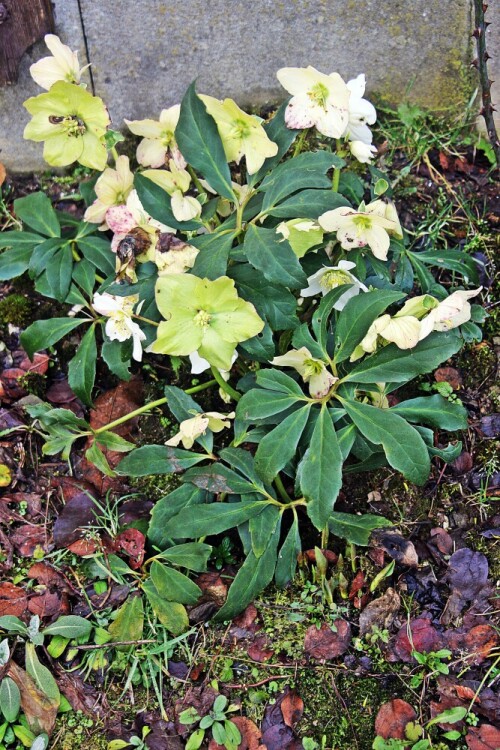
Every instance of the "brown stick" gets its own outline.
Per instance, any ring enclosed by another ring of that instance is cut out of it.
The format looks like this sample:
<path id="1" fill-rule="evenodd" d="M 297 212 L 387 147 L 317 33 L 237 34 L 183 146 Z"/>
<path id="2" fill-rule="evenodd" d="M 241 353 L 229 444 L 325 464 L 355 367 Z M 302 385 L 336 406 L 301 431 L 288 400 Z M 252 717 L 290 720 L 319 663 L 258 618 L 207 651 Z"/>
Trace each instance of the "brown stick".
<path id="1" fill-rule="evenodd" d="M 485 15 L 488 5 L 481 0 L 474 0 L 475 22 L 475 29 L 473 33 L 476 40 L 477 52 L 477 57 L 472 64 L 478 71 L 482 97 L 482 109 L 480 113 L 483 117 L 485 121 L 488 137 L 494 151 L 497 163 L 497 169 L 500 168 L 500 142 L 495 125 L 493 113 L 495 109 L 492 104 L 491 97 L 491 81 L 488 76 L 487 61 L 490 57 L 486 48 L 486 30 L 489 25 L 485 20 Z"/>

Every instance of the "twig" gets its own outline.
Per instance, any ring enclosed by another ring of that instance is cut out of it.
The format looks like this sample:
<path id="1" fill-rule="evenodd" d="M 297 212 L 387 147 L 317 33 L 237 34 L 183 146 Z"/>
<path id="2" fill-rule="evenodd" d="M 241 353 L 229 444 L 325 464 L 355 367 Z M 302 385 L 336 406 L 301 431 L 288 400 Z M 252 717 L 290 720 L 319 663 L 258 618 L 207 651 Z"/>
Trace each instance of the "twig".
<path id="1" fill-rule="evenodd" d="M 491 81 L 488 76 L 487 61 L 490 56 L 486 49 L 486 30 L 489 24 L 485 19 L 485 15 L 488 5 L 481 0 L 474 0 L 475 22 L 475 29 L 472 35 L 476 38 L 477 53 L 477 57 L 472 64 L 478 70 L 482 99 L 482 108 L 480 114 L 484 117 L 488 137 L 492 146 L 496 159 L 498 170 L 500 167 L 500 141 L 497 133 L 493 115 L 495 109 L 492 104 L 491 97 Z"/>

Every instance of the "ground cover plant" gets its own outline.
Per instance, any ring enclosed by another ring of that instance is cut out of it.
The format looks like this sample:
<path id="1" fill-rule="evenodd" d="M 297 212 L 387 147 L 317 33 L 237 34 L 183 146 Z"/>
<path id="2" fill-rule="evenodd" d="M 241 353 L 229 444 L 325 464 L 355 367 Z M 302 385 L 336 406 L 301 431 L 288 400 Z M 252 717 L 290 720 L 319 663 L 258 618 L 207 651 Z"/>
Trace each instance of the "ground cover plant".
<path id="1" fill-rule="evenodd" d="M 173 710 L 165 707 L 165 688 L 175 671 L 170 662 L 176 648 L 186 648 L 197 621 L 227 622 L 239 615 L 245 639 L 258 633 L 252 602 L 271 584 L 288 592 L 299 574 L 303 591 L 296 601 L 283 600 L 294 627 L 313 621 L 305 636 L 305 653 L 318 662 L 343 656 L 352 636 L 346 609 L 353 600 L 369 614 L 368 598 L 394 576 L 396 565 L 415 565 L 388 512 L 374 512 L 374 506 L 337 509 L 352 481 L 386 467 L 413 485 L 425 486 L 434 466 L 442 473 L 464 455 L 457 431 L 467 430 L 467 411 L 447 380 L 430 384 L 424 377 L 467 347 L 480 346 L 485 310 L 477 303 L 483 286 L 489 287 L 486 255 L 439 243 L 441 224 L 426 244 L 403 229 L 394 202 L 397 176 L 372 165 L 377 151 L 371 140 L 376 111 L 364 97 L 364 75 L 346 83 L 337 74 L 325 75 L 313 69 L 282 69 L 277 76 L 291 97 L 265 121 L 244 112 L 232 100 L 219 101 L 190 87 L 180 105 L 162 112 L 159 120 L 128 121 L 130 131 L 140 137 L 134 169 L 131 155 L 117 153 L 123 137 L 111 129 L 105 105 L 81 85 L 77 58 L 55 38 L 47 39 L 54 57 L 33 66 L 33 76 L 48 92 L 28 100 L 27 137 L 45 141 L 44 158 L 54 166 L 80 165 L 94 171 L 78 187 L 85 212 L 62 212 L 42 190 L 14 199 L 7 229 L 0 237 L 0 275 L 7 282 L 26 274 L 40 297 L 49 300 L 48 314 L 23 327 L 20 342 L 27 355 L 23 374 L 47 371 L 47 352 L 66 349 L 67 381 L 60 400 L 29 396 L 22 421 L 6 425 L 1 437 L 22 434 L 43 442 L 43 456 L 70 463 L 85 444 L 82 467 L 91 484 L 73 494 L 73 510 L 61 513 L 57 546 L 83 559 L 103 603 L 66 616 L 41 631 L 63 638 L 47 649 L 48 657 L 73 662 L 84 677 L 108 669 L 123 677 L 124 691 L 136 686 L 158 707 L 159 716 L 112 741 L 110 747 L 155 747 L 155 733 L 185 738 L 187 747 L 239 747 L 255 731 L 266 735 L 264 747 L 291 747 L 302 702 L 293 690 L 277 696 L 274 718 L 266 717 L 261 733 L 250 718 L 230 716 L 240 707 L 220 693 L 222 683 L 236 683 L 234 658 L 226 658 L 226 675 L 210 666 L 204 690 Z M 442 741 L 464 738 L 471 709 L 443 704 L 426 722 L 403 700 L 390 710 L 407 717 L 400 734 L 391 733 L 382 717 L 368 741 L 376 747 L 431 747 L 435 725 L 446 725 Z M 422 647 L 411 627 L 403 649 L 401 630 L 394 654 L 413 663 L 412 690 L 446 674 L 453 653 L 424 616 Z M 400 597 L 389 587 L 379 616 L 361 627 L 357 650 L 371 660 L 382 660 Z M 144 489 L 146 479 L 166 489 L 147 504 L 115 500 L 127 482 Z M 134 441 L 137 420 L 162 409 L 162 439 Z M 375 544 L 392 559 L 368 580 L 358 548 Z M 31 742 L 47 743 L 58 705 L 47 726 L 27 717 Z M 449 560 L 456 618 L 462 602 L 476 601 L 453 580 L 453 555 Z M 142 402 L 139 382 L 155 371 L 153 400 Z M 116 386 L 109 401 L 96 388 L 105 370 Z M 329 743 L 326 721 L 315 739 L 304 737 L 303 747 Z M 266 636 L 261 632 L 255 662 L 266 661 Z M 408 129 L 423 114 L 414 110 L 401 119 Z M 455 558 L 460 573 L 479 562 Z M 480 631 L 492 648 L 497 644 L 492 629 Z M 44 544 L 38 539 L 30 551 L 44 558 Z M 213 571 L 229 568 L 230 586 Z M 2 629 L 25 628 L 9 617 Z M 54 688 L 39 679 L 42 697 Z M 281 651 L 296 656 L 288 638 Z M 5 485 L 10 486 L 13 474 L 6 463 Z M 93 621 L 82 633 L 82 613 Z M 97 475 L 102 495 L 94 498 Z"/>

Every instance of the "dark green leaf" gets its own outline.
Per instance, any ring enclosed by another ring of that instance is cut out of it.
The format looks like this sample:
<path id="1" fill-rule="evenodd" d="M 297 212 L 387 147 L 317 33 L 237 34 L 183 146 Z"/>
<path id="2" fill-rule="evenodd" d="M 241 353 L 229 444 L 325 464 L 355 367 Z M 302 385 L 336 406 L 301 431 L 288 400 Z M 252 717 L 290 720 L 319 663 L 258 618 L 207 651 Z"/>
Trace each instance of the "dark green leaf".
<path id="1" fill-rule="evenodd" d="M 296 396 L 284 393 L 254 388 L 247 392 L 238 403 L 236 413 L 239 418 L 250 422 L 254 422 L 261 419 L 278 414 L 300 403 Z"/>
<path id="2" fill-rule="evenodd" d="M 304 153 L 279 165 L 271 174 L 262 181 L 259 190 L 265 192 L 262 210 L 266 211 L 276 205 L 289 195 L 299 190 L 310 188 L 331 188 L 331 181 L 325 176 L 326 172 L 334 166 L 339 167 L 343 166 L 344 161 L 332 153 L 324 151 L 317 151 Z"/>
<path id="3" fill-rule="evenodd" d="M 367 404 L 342 400 L 342 404 L 358 429 L 370 442 L 383 447 L 388 463 L 415 484 L 423 485 L 428 478 L 430 469 L 430 463 L 427 449 L 419 433 L 402 418 L 386 409 L 380 409 Z"/>
<path id="4" fill-rule="evenodd" d="M 212 547 L 206 544 L 193 542 L 173 546 L 169 548 L 161 554 L 161 558 L 179 567 L 183 567 L 193 571 L 200 572 L 206 571 L 208 560 L 212 551 Z"/>
<path id="5" fill-rule="evenodd" d="M 255 456 L 255 469 L 265 482 L 270 483 L 294 456 L 299 441 L 308 419 L 311 404 L 308 404 L 287 417 L 261 440 Z"/>
<path id="6" fill-rule="evenodd" d="M 419 423 L 429 425 L 436 428 L 451 431 L 456 430 L 467 429 L 467 412 L 461 403 L 453 403 L 439 395 L 436 394 L 428 397 L 418 397 L 404 401 L 391 408 L 391 413 L 395 413 L 412 423 Z"/>
<path id="7" fill-rule="evenodd" d="M 96 276 L 96 271 L 94 265 L 85 258 L 75 264 L 73 271 L 73 280 L 85 293 L 89 298 L 92 297 Z"/>
<path id="8" fill-rule="evenodd" d="M 308 516 L 317 529 L 323 530 L 332 511 L 342 485 L 342 469 L 343 459 L 334 427 L 326 405 L 323 405 L 318 416 L 310 443 L 298 468 L 298 474 L 301 490 L 308 503 L 307 508 Z"/>
<path id="9" fill-rule="evenodd" d="M 219 451 L 220 457 L 234 469 L 236 469 L 242 474 L 249 479 L 254 486 L 264 489 L 263 485 L 255 470 L 254 459 L 250 452 L 239 448 L 229 447 Z"/>
<path id="10" fill-rule="evenodd" d="M 314 189 L 307 189 L 296 193 L 268 211 L 269 215 L 281 218 L 303 218 L 316 219 L 324 212 L 343 206 L 350 206 L 349 201 L 341 195 L 332 191 L 331 189 L 326 190 Z"/>
<path id="11" fill-rule="evenodd" d="M 343 284 L 329 292 L 322 298 L 320 303 L 312 318 L 312 327 L 319 345 L 328 360 L 327 340 L 328 342 L 328 324 L 329 318 L 334 308 L 334 306 L 343 295 L 353 285 L 347 284 Z"/>
<path id="12" fill-rule="evenodd" d="M 293 329 L 299 323 L 296 314 L 297 301 L 293 294 L 283 286 L 269 282 L 266 278 L 248 263 L 232 265 L 227 274 L 235 280 L 239 296 L 253 304 L 256 308 L 259 315 L 267 320 L 274 331 Z"/>
<path id="13" fill-rule="evenodd" d="M 214 618 L 217 622 L 230 619 L 243 610 L 273 579 L 277 556 L 277 550 L 280 534 L 280 523 L 278 523 L 264 553 L 257 559 L 252 550 L 239 570 L 229 590 L 226 602 Z"/>
<path id="14" fill-rule="evenodd" d="M 192 581 L 188 577 L 176 570 L 168 567 L 155 560 L 151 566 L 150 572 L 153 583 L 160 597 L 165 600 L 177 602 L 183 604 L 195 604 L 202 594 L 201 589 Z"/>
<path id="15" fill-rule="evenodd" d="M 38 234 L 32 233 L 25 231 L 17 231 L 5 231 L 0 233 L 0 249 L 5 248 L 10 248 L 14 249 L 21 248 L 26 249 L 30 248 L 32 249 L 43 242 L 46 238 Z"/>
<path id="16" fill-rule="evenodd" d="M 26 671 L 33 680 L 38 688 L 50 701 L 54 705 L 59 706 L 60 700 L 60 693 L 56 682 L 48 668 L 41 664 L 36 653 L 34 643 L 26 643 L 25 648 L 25 667 Z"/>
<path id="17" fill-rule="evenodd" d="M 170 227 L 178 228 L 186 231 L 198 229 L 202 225 L 199 219 L 187 221 L 178 221 L 173 214 L 171 207 L 171 199 L 168 193 L 161 187 L 151 180 L 140 173 L 136 173 L 134 180 L 134 187 L 136 188 L 138 196 L 146 212 L 154 219 Z"/>
<path id="18" fill-rule="evenodd" d="M 392 303 L 402 299 L 405 295 L 399 292 L 380 290 L 359 294 L 349 300 L 339 316 L 335 332 L 336 350 L 334 360 L 338 363 L 342 362 L 348 358 L 366 334 L 373 321 Z"/>
<path id="19" fill-rule="evenodd" d="M 85 322 L 91 322 L 83 319 L 73 318 L 52 318 L 47 320 L 36 321 L 27 328 L 21 335 L 21 343 L 31 360 L 34 353 L 51 346 L 80 325 Z"/>
<path id="20" fill-rule="evenodd" d="M 323 350 L 312 336 L 309 330 L 308 323 L 304 323 L 294 331 L 292 339 L 292 346 L 297 349 L 304 347 L 308 349 L 313 357 L 320 359 L 323 359 L 325 354 Z"/>
<path id="21" fill-rule="evenodd" d="M 479 283 L 477 267 L 476 261 L 469 255 L 462 251 L 450 249 L 448 250 L 434 250 L 415 253 L 411 253 L 412 259 L 416 257 L 419 261 L 428 265 L 442 267 L 459 273 L 472 283 L 476 284 Z"/>
<path id="22" fill-rule="evenodd" d="M 57 217 L 50 200 L 43 192 L 36 192 L 25 197 L 14 200 L 14 210 L 16 215 L 20 219 L 32 229 L 47 237 L 60 237 L 61 233 L 61 229 Z"/>
<path id="23" fill-rule="evenodd" d="M 260 270 L 268 281 L 293 289 L 307 286 L 307 279 L 289 243 L 285 240 L 280 241 L 275 230 L 249 225 L 245 237 L 244 248 L 247 258 L 251 265 Z"/>
<path id="24" fill-rule="evenodd" d="M 230 250 L 231 250 L 235 235 L 232 233 L 222 235 L 215 233 L 211 233 L 192 238 L 189 243 L 200 250 L 192 269 L 192 273 L 201 278 L 207 278 L 213 280 L 226 274 Z"/>
<path id="25" fill-rule="evenodd" d="M 231 201 L 236 201 L 231 184 L 231 175 L 220 136 L 215 121 L 208 113 L 201 99 L 197 96 L 194 82 L 189 87 L 181 103 L 179 120 L 175 132 L 176 141 L 186 161 L 205 178 L 213 189 Z"/>
<path id="26" fill-rule="evenodd" d="M 241 494 L 253 493 L 260 490 L 260 488 L 217 461 L 208 467 L 196 467 L 188 470 L 182 477 L 182 481 L 189 482 L 214 494 L 224 493 Z"/>
<path id="27" fill-rule="evenodd" d="M 60 302 L 64 302 L 68 294 L 72 279 L 73 259 L 71 248 L 68 245 L 60 248 L 52 257 L 46 268 L 45 274 L 51 291 L 51 296 Z"/>
<path id="28" fill-rule="evenodd" d="M 305 399 L 304 394 L 297 382 L 280 370 L 274 369 L 262 369 L 258 371 L 256 378 L 257 384 L 261 387 L 270 390 L 290 394 L 299 397 L 299 399 Z"/>
<path id="29" fill-rule="evenodd" d="M 391 382 L 395 383 L 408 381 L 419 375 L 433 370 L 441 363 L 460 350 L 463 341 L 453 332 L 446 333 L 440 332 L 433 332 L 412 350 L 401 350 L 394 344 L 390 344 L 369 357 L 362 360 L 345 376 L 344 380 L 359 383 Z"/>
<path id="30" fill-rule="evenodd" d="M 263 512 L 249 520 L 249 530 L 251 538 L 251 543 L 253 552 L 256 558 L 259 558 L 266 550 L 271 536 L 274 532 L 275 528 L 281 517 L 279 506 L 273 505 L 269 505 Z"/>
<path id="31" fill-rule="evenodd" d="M 110 340 L 104 336 L 104 340 L 101 349 L 101 354 L 110 371 L 121 380 L 126 381 L 130 380 L 131 374 L 129 369 L 131 364 L 130 347 L 130 339 L 125 342 L 120 342 L 116 340 Z"/>
<path id="32" fill-rule="evenodd" d="M 0 281 L 8 280 L 19 276 L 25 272 L 28 268 L 33 251 L 33 245 L 29 244 L 24 246 L 15 247 L 6 250 L 0 254 Z"/>
<path id="33" fill-rule="evenodd" d="M 331 532 L 336 536 L 358 546 L 368 546 L 370 537 L 372 531 L 378 528 L 390 527 L 392 522 L 378 515 L 367 514 L 359 515 L 337 512 L 333 512 L 328 521 L 328 525 Z"/>
<path id="34" fill-rule="evenodd" d="M 85 459 L 94 465 L 103 474 L 110 477 L 115 476 L 115 472 L 110 467 L 106 457 L 95 441 L 85 452 Z M 68 453 L 68 449 L 66 448 L 64 453 Z"/>
<path id="35" fill-rule="evenodd" d="M 88 406 L 92 405 L 92 389 L 95 381 L 97 354 L 97 348 L 95 336 L 95 325 L 92 325 L 84 335 L 75 355 L 69 364 L 68 371 L 68 381 L 71 388 L 76 395 Z"/>
<path id="36" fill-rule="evenodd" d="M 241 351 L 248 359 L 264 363 L 268 363 L 275 355 L 275 345 L 272 331 L 269 325 L 266 323 L 262 331 L 253 337 L 244 341 L 238 345 L 238 351 Z"/>
<path id="37" fill-rule="evenodd" d="M 161 550 L 171 547 L 173 543 L 171 538 L 167 532 L 169 521 L 182 510 L 189 507 L 193 513 L 193 506 L 198 506 L 206 501 L 207 493 L 191 484 L 186 483 L 177 488 L 167 495 L 161 498 L 154 506 L 152 512 L 147 536 L 151 544 Z"/>
<path id="38" fill-rule="evenodd" d="M 110 240 L 93 235 L 78 238 L 78 247 L 86 259 L 93 264 L 96 268 L 107 276 L 114 276 L 115 270 L 116 255 L 111 249 Z"/>
<path id="39" fill-rule="evenodd" d="M 294 578 L 297 565 L 297 558 L 301 550 L 301 542 L 299 533 L 297 516 L 294 516 L 294 520 L 280 549 L 278 556 L 275 573 L 275 583 L 279 588 L 283 588 Z"/>
<path id="40" fill-rule="evenodd" d="M 217 534 L 240 525 L 255 515 L 259 514 L 269 505 L 265 501 L 243 501 L 232 503 L 222 503 L 218 502 L 197 506 L 195 514 L 191 508 L 186 508 L 168 522 L 167 532 L 171 538 L 197 538 L 201 536 Z"/>
<path id="41" fill-rule="evenodd" d="M 36 278 L 41 274 L 47 271 L 48 267 L 57 251 L 64 245 L 64 241 L 59 238 L 51 238 L 46 239 L 35 247 L 32 254 L 29 265 L 30 278 Z"/>
<path id="42" fill-rule="evenodd" d="M 207 459 L 207 455 L 161 445 L 146 445 L 136 449 L 123 459 L 116 468 L 118 474 L 136 477 L 154 474 L 166 474 L 182 472 L 200 462 Z"/>

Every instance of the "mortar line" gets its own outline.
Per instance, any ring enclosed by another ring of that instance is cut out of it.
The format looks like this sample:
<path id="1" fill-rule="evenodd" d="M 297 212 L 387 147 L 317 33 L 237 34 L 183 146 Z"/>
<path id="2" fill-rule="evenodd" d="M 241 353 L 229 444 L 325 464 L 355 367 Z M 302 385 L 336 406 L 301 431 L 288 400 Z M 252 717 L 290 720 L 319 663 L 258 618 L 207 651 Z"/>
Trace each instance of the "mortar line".
<path id="1" fill-rule="evenodd" d="M 84 18 L 81 0 L 77 0 L 78 9 L 84 43 L 87 60 L 87 62 L 91 64 L 88 70 L 92 92 L 94 96 L 96 93 L 95 88 L 95 84 L 92 69 L 92 63 L 90 55 L 89 48 L 88 40 L 85 28 Z"/>

